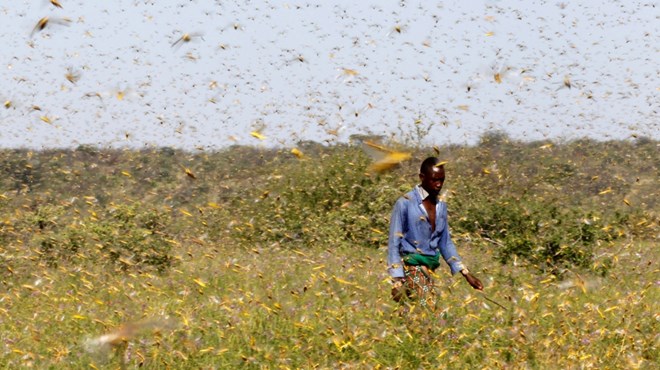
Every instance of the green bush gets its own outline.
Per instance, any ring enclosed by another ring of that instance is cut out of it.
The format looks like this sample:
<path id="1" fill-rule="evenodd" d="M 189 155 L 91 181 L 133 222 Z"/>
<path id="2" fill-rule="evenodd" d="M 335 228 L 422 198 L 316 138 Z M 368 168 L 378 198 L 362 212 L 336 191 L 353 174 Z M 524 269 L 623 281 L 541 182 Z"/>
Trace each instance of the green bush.
<path id="1" fill-rule="evenodd" d="M 139 203 L 116 205 L 109 210 L 105 218 L 93 223 L 90 228 L 92 239 L 98 242 L 102 254 L 110 263 L 117 264 L 124 270 L 135 268 L 154 268 L 162 272 L 171 266 L 173 259 L 171 254 L 172 244 L 165 229 L 169 218 L 166 213 L 153 209 L 143 210 L 144 206 Z"/>
<path id="2" fill-rule="evenodd" d="M 552 271 L 557 272 L 560 267 L 576 266 L 585 268 L 590 266 L 593 256 L 593 250 L 597 241 L 606 238 L 600 218 L 592 213 L 584 214 L 574 207 L 564 207 L 550 202 L 529 197 L 516 198 L 505 196 L 490 200 L 472 196 L 457 199 L 455 205 L 462 216 L 452 224 L 461 232 L 471 233 L 485 239 L 497 247 L 496 255 L 502 263 L 507 263 L 515 256 L 523 258 L 543 271 Z"/>
<path id="3" fill-rule="evenodd" d="M 302 161 L 289 164 L 285 170 L 287 176 L 280 176 L 266 184 L 269 192 L 251 196 L 255 200 L 252 204 L 234 203 L 233 207 L 240 207 L 250 212 L 246 222 L 240 228 L 240 234 L 242 238 L 251 242 L 273 242 L 284 243 L 295 248 L 316 244 L 320 241 L 334 245 L 350 245 L 356 247 L 377 247 L 386 245 L 389 226 L 389 216 L 393 202 L 399 195 L 393 175 L 376 176 L 367 173 L 367 160 L 358 148 L 348 147 L 340 151 L 335 151 L 329 154 L 321 153 L 321 161 Z"/>
<path id="4" fill-rule="evenodd" d="M 42 260 L 50 266 L 57 266 L 61 263 L 87 260 L 99 264 L 106 264 L 116 266 L 124 270 L 134 270 L 153 269 L 163 272 L 173 264 L 172 247 L 173 242 L 166 231 L 170 216 L 165 212 L 153 209 L 149 209 L 138 203 L 117 205 L 94 214 L 93 218 L 83 221 L 64 223 L 57 222 L 58 218 L 73 210 L 60 206 L 43 206 L 25 216 L 23 231 L 31 230 L 32 245 L 36 246 Z"/>

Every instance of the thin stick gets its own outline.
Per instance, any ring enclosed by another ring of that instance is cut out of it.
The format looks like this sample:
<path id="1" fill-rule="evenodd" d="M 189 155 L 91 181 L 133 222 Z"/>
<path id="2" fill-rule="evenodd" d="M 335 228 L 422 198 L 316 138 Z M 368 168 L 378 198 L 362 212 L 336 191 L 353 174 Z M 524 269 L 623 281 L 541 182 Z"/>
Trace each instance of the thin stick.
<path id="1" fill-rule="evenodd" d="M 495 304 L 503 309 L 508 310 L 508 308 L 499 303 L 485 295 L 486 294 L 482 292 L 482 296 L 488 301 L 494 304 Z"/>

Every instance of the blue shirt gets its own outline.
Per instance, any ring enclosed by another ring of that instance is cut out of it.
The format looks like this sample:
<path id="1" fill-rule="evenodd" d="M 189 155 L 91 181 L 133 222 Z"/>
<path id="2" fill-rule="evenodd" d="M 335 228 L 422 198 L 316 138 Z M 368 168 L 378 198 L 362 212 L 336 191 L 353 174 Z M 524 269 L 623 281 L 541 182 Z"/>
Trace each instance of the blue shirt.
<path id="1" fill-rule="evenodd" d="M 417 253 L 425 255 L 435 256 L 440 253 L 449 266 L 453 275 L 465 268 L 455 246 L 451 240 L 447 219 L 447 207 L 445 202 L 439 201 L 436 206 L 436 224 L 433 232 L 426 210 L 422 203 L 426 192 L 418 184 L 414 189 L 398 199 L 394 206 L 390 221 L 390 225 L 388 249 L 388 271 L 392 277 L 404 277 L 402 256 L 406 254 Z"/>

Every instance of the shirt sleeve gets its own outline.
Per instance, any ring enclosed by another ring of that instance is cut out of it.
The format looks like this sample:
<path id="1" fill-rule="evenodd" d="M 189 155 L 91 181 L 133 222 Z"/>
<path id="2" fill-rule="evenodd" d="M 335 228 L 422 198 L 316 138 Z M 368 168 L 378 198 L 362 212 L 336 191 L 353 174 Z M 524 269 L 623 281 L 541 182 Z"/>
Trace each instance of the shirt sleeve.
<path id="1" fill-rule="evenodd" d="M 461 258 L 458 254 L 455 246 L 451 239 L 447 218 L 447 209 L 448 208 L 444 207 L 443 216 L 444 221 L 444 225 L 440 239 L 439 248 L 440 246 L 440 252 L 443 258 L 449 266 L 452 274 L 453 275 L 465 268 Z"/>
<path id="2" fill-rule="evenodd" d="M 387 261 L 388 265 L 388 271 L 391 277 L 395 278 L 398 277 L 404 277 L 404 272 L 400 250 L 401 241 L 404 236 L 405 213 L 406 211 L 405 202 L 403 199 L 399 199 L 395 204 L 390 220 L 390 225 L 388 247 L 388 257 Z"/>

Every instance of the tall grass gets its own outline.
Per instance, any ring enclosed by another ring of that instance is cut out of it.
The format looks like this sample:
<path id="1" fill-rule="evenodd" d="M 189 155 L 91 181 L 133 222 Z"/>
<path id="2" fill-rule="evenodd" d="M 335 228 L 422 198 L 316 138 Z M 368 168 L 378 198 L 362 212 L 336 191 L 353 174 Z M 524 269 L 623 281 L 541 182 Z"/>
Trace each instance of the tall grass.
<path id="1" fill-rule="evenodd" d="M 163 321 L 163 328 L 128 338 L 126 356 L 130 367 L 171 368 L 370 368 L 419 367 L 446 368 L 500 367 L 565 368 L 648 368 L 658 363 L 658 323 L 657 248 L 638 242 L 620 246 L 619 256 L 607 278 L 577 273 L 561 281 L 523 265 L 503 265 L 495 261 L 491 253 L 476 250 L 461 241 L 461 250 L 475 273 L 486 283 L 485 295 L 505 306 L 505 310 L 491 303 L 457 277 L 453 278 L 445 271 L 438 271 L 437 282 L 441 308 L 434 313 L 417 306 L 415 315 L 400 317 L 398 308 L 389 298 L 389 283 L 383 267 L 384 250 L 366 249 L 357 254 L 354 249 L 340 248 L 328 250 L 313 248 L 298 253 L 279 247 L 258 247 L 238 253 L 229 243 L 207 251 L 192 247 L 178 267 L 164 274 L 135 273 L 119 274 L 97 268 L 64 263 L 56 269 L 37 268 L 21 279 L 5 276 L 1 330 L 3 365 L 9 367 L 117 368 L 119 360 L 110 347 L 88 348 L 85 342 L 125 324 L 146 318 Z"/>

